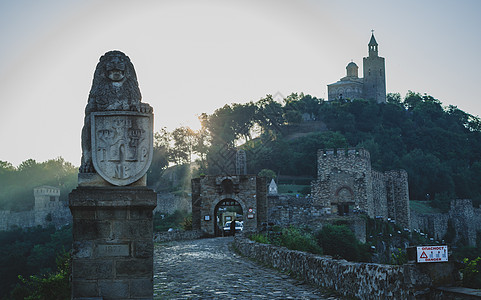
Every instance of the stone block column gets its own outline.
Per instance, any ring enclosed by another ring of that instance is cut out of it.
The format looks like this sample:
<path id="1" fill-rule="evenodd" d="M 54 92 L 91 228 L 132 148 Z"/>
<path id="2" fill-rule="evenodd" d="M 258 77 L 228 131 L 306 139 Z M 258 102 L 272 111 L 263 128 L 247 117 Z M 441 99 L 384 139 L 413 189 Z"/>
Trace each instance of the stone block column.
<path id="1" fill-rule="evenodd" d="M 156 204 L 156 195 L 154 191 L 145 187 L 78 187 L 69 194 L 69 203 L 73 218 L 73 234 L 72 299 L 153 299 L 153 229 L 152 212 Z"/>
<path id="2" fill-rule="evenodd" d="M 78 187 L 69 194 L 69 205 L 73 218 L 72 293 L 72 299 L 78 300 L 97 299 L 153 299 L 153 221 L 152 214 L 156 204 L 157 197 L 154 191 L 146 187 L 147 178 L 146 174 L 151 164 L 153 155 L 153 108 L 148 104 L 142 102 L 135 71 L 129 57 L 119 51 L 109 51 L 100 58 L 95 71 L 91 90 L 85 111 L 84 126 L 82 130 L 82 160 L 78 176 Z"/>

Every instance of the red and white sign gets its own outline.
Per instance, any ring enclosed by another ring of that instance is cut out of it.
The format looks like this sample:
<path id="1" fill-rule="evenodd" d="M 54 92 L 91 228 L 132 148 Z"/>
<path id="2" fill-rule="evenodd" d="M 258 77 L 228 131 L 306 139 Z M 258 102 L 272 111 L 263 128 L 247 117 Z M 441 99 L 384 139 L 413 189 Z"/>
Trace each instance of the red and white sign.
<path id="1" fill-rule="evenodd" d="M 432 262 L 447 262 L 448 260 L 448 247 L 446 246 L 418 246 L 417 249 L 417 263 Z"/>

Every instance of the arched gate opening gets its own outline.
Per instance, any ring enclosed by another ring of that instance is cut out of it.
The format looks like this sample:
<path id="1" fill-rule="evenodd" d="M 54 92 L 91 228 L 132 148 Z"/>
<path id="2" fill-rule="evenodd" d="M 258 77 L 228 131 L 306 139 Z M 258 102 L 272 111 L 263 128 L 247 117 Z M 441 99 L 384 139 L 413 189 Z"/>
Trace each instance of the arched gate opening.
<path id="1" fill-rule="evenodd" d="M 214 223 L 213 221 L 214 228 L 214 232 L 215 236 L 228 236 L 233 234 L 230 231 L 230 222 L 235 221 L 236 223 L 236 231 L 239 231 L 243 229 L 244 213 L 242 207 L 240 203 L 233 199 L 224 199 L 217 204 L 214 210 Z"/>

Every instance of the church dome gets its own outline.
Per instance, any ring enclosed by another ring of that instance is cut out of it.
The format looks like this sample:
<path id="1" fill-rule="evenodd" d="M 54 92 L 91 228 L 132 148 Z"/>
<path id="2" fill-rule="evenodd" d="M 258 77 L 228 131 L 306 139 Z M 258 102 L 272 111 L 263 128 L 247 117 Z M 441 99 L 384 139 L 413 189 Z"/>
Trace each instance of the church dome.
<path id="1" fill-rule="evenodd" d="M 352 62 L 350 62 L 347 66 L 346 68 L 347 72 L 347 76 L 350 77 L 358 77 L 358 67 L 356 63 Z"/>

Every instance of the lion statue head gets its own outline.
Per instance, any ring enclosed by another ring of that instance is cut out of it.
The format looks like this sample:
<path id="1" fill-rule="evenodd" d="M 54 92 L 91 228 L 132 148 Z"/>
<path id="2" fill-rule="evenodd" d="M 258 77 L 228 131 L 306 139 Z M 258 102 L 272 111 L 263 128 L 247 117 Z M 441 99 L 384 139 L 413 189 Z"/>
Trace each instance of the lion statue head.
<path id="1" fill-rule="evenodd" d="M 101 111 L 135 111 L 143 113 L 152 113 L 152 107 L 145 103 L 141 103 L 141 95 L 134 67 L 129 58 L 121 51 L 114 50 L 106 53 L 101 57 L 96 67 L 85 113 L 84 126 L 82 132 L 82 163 L 80 169 L 80 173 L 90 173 L 95 172 L 93 168 L 91 152 L 90 113 Z"/>

